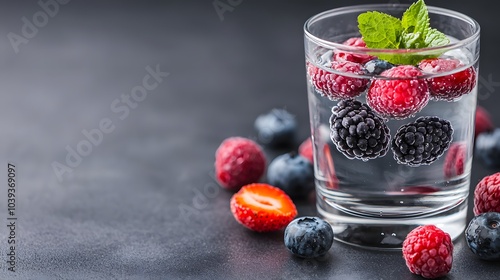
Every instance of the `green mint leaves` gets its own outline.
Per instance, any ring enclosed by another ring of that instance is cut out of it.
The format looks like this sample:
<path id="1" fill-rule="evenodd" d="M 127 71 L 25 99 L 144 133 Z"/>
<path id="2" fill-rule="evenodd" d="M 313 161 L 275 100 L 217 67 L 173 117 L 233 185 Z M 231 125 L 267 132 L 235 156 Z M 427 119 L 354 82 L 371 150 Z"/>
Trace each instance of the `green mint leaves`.
<path id="1" fill-rule="evenodd" d="M 401 20 L 390 15 L 379 12 L 367 12 L 363 13 L 358 16 L 358 26 L 361 34 L 368 48 L 381 49 L 415 49 L 442 46 L 449 43 L 449 39 L 442 33 L 437 30 L 430 27 L 428 11 L 426 6 L 423 0 L 418 0 L 407 9 L 404 13 Z M 440 53 L 433 55 L 428 55 L 424 56 L 420 55 L 402 54 L 389 54 L 378 55 L 380 59 L 386 60 L 394 64 L 402 64 L 415 65 L 424 58 L 437 57 Z"/>

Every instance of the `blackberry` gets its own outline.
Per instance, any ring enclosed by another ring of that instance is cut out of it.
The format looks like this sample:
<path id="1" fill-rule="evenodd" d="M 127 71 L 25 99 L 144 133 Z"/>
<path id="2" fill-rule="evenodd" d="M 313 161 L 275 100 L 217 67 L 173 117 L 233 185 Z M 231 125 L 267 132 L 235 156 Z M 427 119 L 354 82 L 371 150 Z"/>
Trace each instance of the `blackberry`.
<path id="1" fill-rule="evenodd" d="M 394 65 L 386 61 L 377 59 L 375 59 L 367 62 L 364 66 L 366 72 L 371 75 L 379 75 L 384 71 L 390 69 L 394 67 Z"/>
<path id="2" fill-rule="evenodd" d="M 400 164 L 405 164 L 411 166 L 429 165 L 439 158 L 449 147 L 452 140 L 453 128 L 449 121 L 435 117 L 420 117 L 414 122 L 401 126 L 398 130 L 392 141 L 392 148 L 395 160 Z"/>
<path id="3" fill-rule="evenodd" d="M 389 147 L 390 134 L 389 129 L 382 119 L 376 115 L 367 105 L 355 100 L 343 100 L 332 108 L 332 115 L 330 119 L 330 125 L 331 131 L 330 136 L 339 151 L 347 157 L 351 159 L 361 159 L 365 161 L 371 159 L 384 156 L 387 152 Z"/>
<path id="4" fill-rule="evenodd" d="M 487 260 L 500 260 L 500 213 L 494 212 L 487 212 L 474 217 L 470 222 L 465 232 L 466 240 L 468 245 L 472 252 L 482 259 Z"/>

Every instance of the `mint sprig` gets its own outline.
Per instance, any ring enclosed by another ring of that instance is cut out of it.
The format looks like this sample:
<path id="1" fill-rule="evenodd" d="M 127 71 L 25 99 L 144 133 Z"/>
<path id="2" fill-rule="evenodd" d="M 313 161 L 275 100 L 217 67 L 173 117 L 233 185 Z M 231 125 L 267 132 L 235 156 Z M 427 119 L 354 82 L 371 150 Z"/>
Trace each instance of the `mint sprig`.
<path id="1" fill-rule="evenodd" d="M 437 30 L 430 27 L 429 18 L 427 7 L 423 0 L 418 0 L 409 7 L 404 13 L 401 20 L 390 15 L 376 11 L 372 11 L 363 13 L 358 16 L 358 26 L 361 34 L 368 48 L 381 49 L 415 49 L 441 46 L 449 44 L 449 40 L 446 35 Z M 379 58 L 390 62 L 394 64 L 400 64 L 415 65 L 423 59 L 433 57 L 437 57 L 442 54 L 440 53 L 426 55 L 402 54 L 379 54 Z"/>

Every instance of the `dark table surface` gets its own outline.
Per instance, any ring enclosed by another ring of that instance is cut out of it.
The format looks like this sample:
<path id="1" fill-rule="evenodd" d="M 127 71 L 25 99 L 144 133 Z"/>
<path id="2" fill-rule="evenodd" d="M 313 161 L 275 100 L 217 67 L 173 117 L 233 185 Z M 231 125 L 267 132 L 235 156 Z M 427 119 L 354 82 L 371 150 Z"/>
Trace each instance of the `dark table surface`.
<path id="1" fill-rule="evenodd" d="M 321 11 L 350 4 L 362 4 L 370 1 L 231 1 L 235 6 L 219 16 L 213 5 L 214 1 L 74 1 L 51 8 L 52 16 L 44 18 L 41 6 L 34 1 L 1 1 L 0 14 L 0 95 L 0 157 L 3 168 L 0 172 L 0 219 L 5 226 L 0 227 L 0 279 L 388 279 L 420 279 L 408 271 L 399 252 L 384 252 L 359 249 L 335 242 L 327 257 L 306 261 L 290 255 L 283 245 L 282 232 L 263 234 L 252 233 L 235 222 L 229 210 L 230 193 L 219 188 L 212 179 L 215 150 L 224 138 L 237 135 L 254 138 L 253 122 L 256 116 L 273 108 L 285 108 L 297 116 L 300 127 L 300 139 L 305 139 L 309 131 L 305 81 L 302 26 L 307 18 Z M 427 1 L 432 4 L 464 12 L 477 19 L 482 26 L 481 74 L 479 103 L 493 113 L 496 124 L 500 124 L 500 114 L 497 108 L 500 74 L 498 68 L 498 8 L 475 1 Z M 500 263 L 479 261 L 469 250 L 462 237 L 455 243 L 454 266 L 447 279 L 498 279 Z M 7 271 L 8 236 L 7 219 L 7 163 L 13 163 L 17 166 L 16 227 L 17 273 Z M 139 103 L 127 100 L 131 93 L 139 94 L 143 80 L 152 70 L 168 73 L 146 81 L 148 87 Z M 472 187 L 484 176 L 496 172 L 474 160 Z M 299 215 L 316 215 L 314 204 L 299 203 Z M 78 149 L 85 154 L 78 159 L 70 152 Z M 36 21 L 35 29 L 22 26 Z M 87 140 L 88 133 L 94 135 L 94 144 Z M 281 152 L 267 151 L 270 158 Z"/>

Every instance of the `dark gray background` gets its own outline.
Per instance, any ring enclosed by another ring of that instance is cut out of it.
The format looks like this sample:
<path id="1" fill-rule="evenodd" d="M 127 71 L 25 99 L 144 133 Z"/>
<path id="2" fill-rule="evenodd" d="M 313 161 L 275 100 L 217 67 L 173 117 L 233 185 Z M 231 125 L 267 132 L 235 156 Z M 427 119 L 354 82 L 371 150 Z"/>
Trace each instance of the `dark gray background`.
<path id="1" fill-rule="evenodd" d="M 18 271 L 15 275 L 6 270 L 7 227 L 0 226 L 0 279 L 340 279 L 419 279 L 407 270 L 400 253 L 371 251 L 354 248 L 336 242 L 327 257 L 308 261 L 292 257 L 283 246 L 282 233 L 258 234 L 250 232 L 236 223 L 229 210 L 230 193 L 216 188 L 212 177 L 215 150 L 224 138 L 237 135 L 254 138 L 253 123 L 256 116 L 276 107 L 285 108 L 297 116 L 300 126 L 300 139 L 306 139 L 309 130 L 306 101 L 302 25 L 307 18 L 324 10 L 346 5 L 368 3 L 373 1 L 244 1 L 221 19 L 210 1 L 73 1 L 60 7 L 59 12 L 15 53 L 7 37 L 10 31 L 21 35 L 22 17 L 30 19 L 42 8 L 34 1 L 1 1 L 0 12 L 0 164 L 0 225 L 7 223 L 6 164 L 11 161 L 17 165 L 17 243 Z M 426 1 L 431 4 L 463 12 L 477 19 L 482 27 L 481 56 L 480 104 L 493 112 L 496 124 L 500 123 L 497 107 L 500 76 L 498 65 L 498 10 L 491 2 L 467 1 Z M 82 130 L 96 129 L 103 118 L 109 118 L 115 127 L 71 173 L 58 180 L 51 165 L 55 161 L 64 163 L 68 145 L 73 148 L 84 138 Z M 454 266 L 447 279 L 498 279 L 498 264 L 477 260 L 460 237 L 455 246 Z M 171 74 L 122 120 L 110 107 L 114 100 L 141 84 L 148 65 Z M 474 160 L 472 187 L 484 176 L 496 172 Z M 299 215 L 316 214 L 313 204 L 300 203 Z M 269 152 L 270 158 L 280 152 Z"/>

